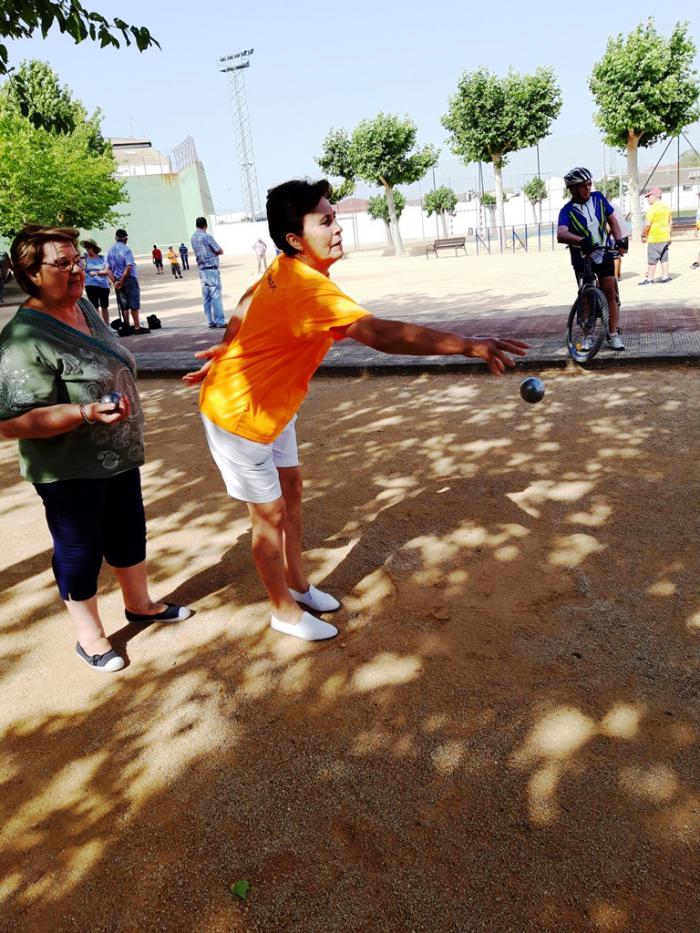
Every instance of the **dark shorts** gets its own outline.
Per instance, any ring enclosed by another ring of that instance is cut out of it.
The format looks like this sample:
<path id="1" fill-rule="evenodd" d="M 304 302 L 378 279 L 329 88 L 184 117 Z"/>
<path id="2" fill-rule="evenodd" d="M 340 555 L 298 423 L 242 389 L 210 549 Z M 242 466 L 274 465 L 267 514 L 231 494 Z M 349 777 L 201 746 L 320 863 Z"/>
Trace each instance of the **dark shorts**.
<path id="1" fill-rule="evenodd" d="M 156 259 L 155 258 L 154 263 L 157 269 L 163 269 L 163 260 L 161 259 Z"/>
<path id="2" fill-rule="evenodd" d="M 108 478 L 65 480 L 34 485 L 44 504 L 49 529 L 54 543 L 53 570 L 62 599 L 85 601 L 96 594 L 98 578 L 103 558 L 113 567 L 129 567 L 144 561 L 146 553 L 146 524 L 138 467 Z"/>
<path id="3" fill-rule="evenodd" d="M 124 281 L 121 289 L 116 290 L 118 307 L 123 311 L 130 310 L 140 310 L 140 288 L 138 280 L 132 276 L 128 276 Z"/>
<path id="4" fill-rule="evenodd" d="M 108 309 L 109 301 L 110 289 L 99 286 L 86 285 L 85 290 L 88 298 L 95 309 Z"/>
<path id="5" fill-rule="evenodd" d="M 599 263 L 593 262 L 592 267 L 593 271 L 597 276 L 599 280 L 608 277 L 615 277 L 614 258 L 609 254 L 604 254 L 602 261 Z M 570 250 L 572 264 L 577 282 L 582 278 L 584 270 L 584 260 L 579 250 Z"/>

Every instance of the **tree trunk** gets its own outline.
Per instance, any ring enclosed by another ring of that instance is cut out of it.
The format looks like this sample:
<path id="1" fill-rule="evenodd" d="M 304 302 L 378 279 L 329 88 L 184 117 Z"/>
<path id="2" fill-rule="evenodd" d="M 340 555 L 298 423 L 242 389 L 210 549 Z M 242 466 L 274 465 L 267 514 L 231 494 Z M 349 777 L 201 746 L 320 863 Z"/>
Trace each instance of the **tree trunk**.
<path id="1" fill-rule="evenodd" d="M 394 246 L 393 242 L 390 224 L 386 218 L 384 221 L 388 247 L 391 248 Z"/>
<path id="2" fill-rule="evenodd" d="M 628 185 L 628 191 L 631 208 L 631 217 L 632 235 L 635 240 L 640 239 L 642 228 L 642 222 L 639 192 L 638 163 L 638 138 L 631 131 L 628 136 L 627 151 Z"/>
<path id="3" fill-rule="evenodd" d="M 536 225 L 538 222 L 538 202 L 530 202 L 532 207 L 534 222 Z"/>
<path id="4" fill-rule="evenodd" d="M 440 216 L 442 229 L 444 238 L 448 238 L 448 235 L 445 211 L 440 212 Z"/>
<path id="5" fill-rule="evenodd" d="M 403 256 L 405 255 L 394 204 L 393 189 L 384 179 L 381 179 L 385 189 L 385 194 L 387 202 L 390 223 L 396 256 Z"/>
<path id="6" fill-rule="evenodd" d="M 503 192 L 502 167 L 502 160 L 496 157 L 493 162 L 495 183 L 496 205 L 498 224 L 501 228 L 505 229 L 504 195 Z"/>

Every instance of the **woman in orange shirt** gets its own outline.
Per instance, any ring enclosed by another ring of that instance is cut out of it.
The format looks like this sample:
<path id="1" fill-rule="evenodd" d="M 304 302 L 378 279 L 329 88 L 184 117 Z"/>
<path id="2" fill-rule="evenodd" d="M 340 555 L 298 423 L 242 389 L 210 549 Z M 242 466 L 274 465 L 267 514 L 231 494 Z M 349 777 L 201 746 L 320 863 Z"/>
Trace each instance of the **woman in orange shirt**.
<path id="1" fill-rule="evenodd" d="M 200 370 L 183 377 L 187 385 L 201 384 L 200 409 L 209 446 L 231 496 L 247 503 L 252 525 L 252 549 L 258 572 L 272 603 L 271 625 L 274 630 L 310 641 L 336 636 L 336 627 L 317 618 L 313 613 L 333 612 L 341 606 L 337 599 L 313 586 L 306 577 L 302 563 L 302 476 L 298 458 L 294 423 L 311 378 L 333 342 L 347 337 L 386 353 L 421 355 L 461 355 L 483 359 L 491 373 L 499 375 L 516 364 L 508 354 L 524 355 L 528 345 L 516 340 L 483 338 L 473 339 L 416 325 L 374 317 L 342 292 L 328 277 L 329 268 L 343 256 L 341 229 L 330 201 L 330 183 L 293 180 L 268 191 L 267 214 L 271 238 L 281 252 L 259 281 L 243 295 L 229 322 L 221 344 L 196 355 L 207 360 Z"/>

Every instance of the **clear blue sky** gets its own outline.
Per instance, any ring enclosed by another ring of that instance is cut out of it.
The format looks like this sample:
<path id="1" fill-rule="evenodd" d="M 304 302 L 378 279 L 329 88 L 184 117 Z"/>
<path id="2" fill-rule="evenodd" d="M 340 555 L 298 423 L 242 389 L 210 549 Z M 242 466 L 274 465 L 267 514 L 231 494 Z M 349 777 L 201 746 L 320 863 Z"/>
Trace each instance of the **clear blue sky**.
<path id="1" fill-rule="evenodd" d="M 165 153 L 191 134 L 206 169 L 217 209 L 243 206 L 226 79 L 217 69 L 217 58 L 244 48 L 256 49 L 246 79 L 260 191 L 291 176 L 320 174 L 313 160 L 329 127 L 353 128 L 359 120 L 382 111 L 410 115 L 418 126 L 420 142 L 432 142 L 442 149 L 437 183 L 450 181 L 456 189 L 473 186 L 475 166 L 464 167 L 449 153 L 440 121 L 461 72 L 483 65 L 499 73 L 511 66 L 524 73 L 544 65 L 554 67 L 563 93 L 563 109 L 550 137 L 540 147 L 542 173 L 559 174 L 573 163 L 589 164 L 595 174 L 602 170 L 603 147 L 593 121 L 593 106 L 586 83 L 593 63 L 602 55 L 609 35 L 629 31 L 652 14 L 658 30 L 668 35 L 675 21 L 687 19 L 696 44 L 700 47 L 698 0 L 676 0 L 669 4 L 577 6 L 568 3 L 514 2 L 472 4 L 454 0 L 438 3 L 359 0 L 347 4 L 310 2 L 225 3 L 217 1 L 155 5 L 131 0 L 86 0 L 86 7 L 149 28 L 163 46 L 141 54 L 133 48 L 115 51 L 87 42 L 77 46 L 59 34 L 8 44 L 12 63 L 31 57 L 48 61 L 90 111 L 98 106 L 104 111 L 103 132 L 110 136 L 144 136 Z M 532 150 L 513 156 L 505 179 L 512 184 L 537 168 Z M 696 125 L 689 134 L 700 150 L 700 132 Z M 608 153 L 608 169 L 616 170 L 618 156 Z M 645 165 L 653 153 L 640 158 Z"/>

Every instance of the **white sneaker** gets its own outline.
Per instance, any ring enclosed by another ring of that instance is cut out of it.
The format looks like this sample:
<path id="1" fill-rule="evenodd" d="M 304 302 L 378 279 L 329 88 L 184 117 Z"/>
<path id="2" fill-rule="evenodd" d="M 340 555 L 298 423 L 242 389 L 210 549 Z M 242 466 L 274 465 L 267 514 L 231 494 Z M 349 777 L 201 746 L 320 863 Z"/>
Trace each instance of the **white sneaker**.
<path id="1" fill-rule="evenodd" d="M 304 612 L 300 621 L 295 624 L 286 623 L 271 615 L 271 625 L 272 629 L 283 634 L 290 635 L 308 641 L 325 640 L 334 637 L 339 633 L 336 627 L 317 618 L 308 613 Z"/>
<path id="2" fill-rule="evenodd" d="M 312 585 L 309 588 L 305 593 L 301 593 L 290 588 L 290 593 L 295 601 L 302 604 L 313 611 L 322 613 L 335 611 L 340 608 L 340 602 L 328 593 L 321 591 Z"/>
<path id="3" fill-rule="evenodd" d="M 608 347 L 613 350 L 620 351 L 626 349 L 622 341 L 619 330 L 615 334 L 608 334 L 606 339 Z"/>

